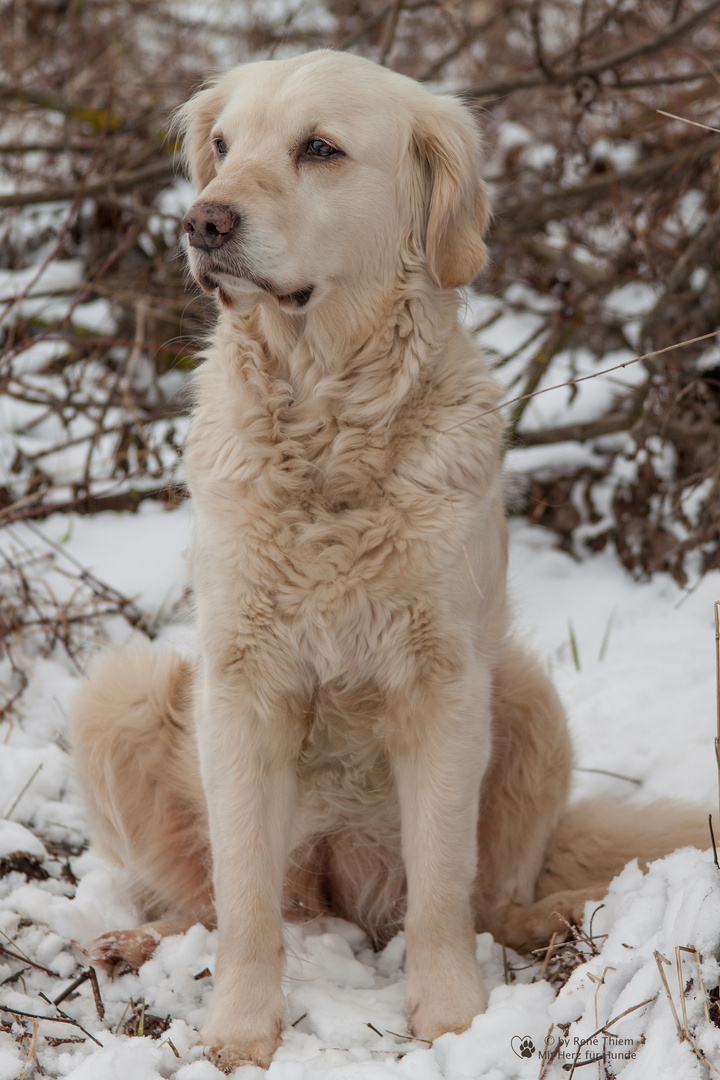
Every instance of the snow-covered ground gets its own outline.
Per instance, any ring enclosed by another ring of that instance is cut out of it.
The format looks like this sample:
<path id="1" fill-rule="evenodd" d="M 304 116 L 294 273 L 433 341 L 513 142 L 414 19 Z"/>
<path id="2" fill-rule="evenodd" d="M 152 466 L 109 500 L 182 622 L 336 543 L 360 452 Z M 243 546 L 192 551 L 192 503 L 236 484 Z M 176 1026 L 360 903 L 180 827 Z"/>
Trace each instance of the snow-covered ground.
<path id="1" fill-rule="evenodd" d="M 673 963 L 663 967 L 681 1027 L 684 1023 L 675 948 L 697 948 L 706 991 L 717 986 L 720 933 L 720 875 L 708 851 L 683 850 L 653 865 L 645 877 L 632 863 L 618 878 L 591 928 L 599 953 L 580 965 L 560 992 L 541 976 L 541 965 L 502 950 L 486 933 L 477 938 L 477 954 L 491 992 L 489 1009 L 463 1035 L 445 1035 L 431 1047 L 406 1037 L 404 944 L 401 934 L 377 955 L 356 926 L 330 919 L 288 929 L 287 999 L 290 1024 L 268 1073 L 271 1080 L 440 1080 L 501 1079 L 569 1076 L 574 1059 L 578 1076 L 675 1079 L 709 1076 L 708 1066 L 680 1039 L 654 954 L 656 950 Z M 578 562 L 554 548 L 552 534 L 516 520 L 512 523 L 511 580 L 517 627 L 550 666 L 568 708 L 577 751 L 576 794 L 602 794 L 632 802 L 666 795 L 716 806 L 714 633 L 713 602 L 720 597 L 719 576 L 709 574 L 688 594 L 663 576 L 643 585 L 633 582 L 609 552 Z M 0 876 L 0 1035 L 0 1080 L 36 1076 L 29 1038 L 20 1046 L 11 1010 L 48 1017 L 59 1015 L 40 995 L 54 1000 L 89 963 L 82 950 L 102 931 L 132 926 L 136 918 L 121 871 L 109 869 L 91 850 L 68 856 L 60 844 L 80 845 L 87 834 L 85 814 L 63 738 L 78 673 L 60 650 L 46 660 L 26 658 L 32 677 L 19 716 L 0 727 L 0 858 L 26 851 L 31 861 Z M 88 980 L 59 1005 L 91 1034 L 55 1020 L 39 1020 L 33 1051 L 45 1075 L 80 1080 L 209 1080 L 220 1075 L 196 1043 L 212 987 L 216 934 L 197 925 L 185 935 L 164 941 L 138 974 L 97 978 L 106 1016 L 101 1022 Z M 146 503 L 138 514 L 50 519 L 34 532 L 21 525 L 3 534 L 3 550 L 44 549 L 44 536 L 137 603 L 158 623 L 160 639 L 192 648 L 192 629 L 182 622 L 183 558 L 191 524 L 187 504 L 170 511 Z M 694 952 L 679 952 L 687 1025 L 697 1049 L 720 1068 L 720 1029 L 706 1020 Z M 171 1022 L 156 1038 L 122 1033 L 131 1017 L 152 1032 L 154 1016 Z M 127 623 L 115 617 L 109 631 L 117 641 L 129 636 Z M 240 1076 L 265 1075 L 249 1065 Z"/>

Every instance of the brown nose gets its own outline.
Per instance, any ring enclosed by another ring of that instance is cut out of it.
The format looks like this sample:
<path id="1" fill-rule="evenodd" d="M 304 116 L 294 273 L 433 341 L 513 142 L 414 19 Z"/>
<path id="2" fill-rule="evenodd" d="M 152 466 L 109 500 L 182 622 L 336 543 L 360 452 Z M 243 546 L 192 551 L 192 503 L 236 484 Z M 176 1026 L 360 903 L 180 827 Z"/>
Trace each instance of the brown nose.
<path id="1" fill-rule="evenodd" d="M 225 244 L 232 236 L 236 228 L 239 218 L 229 206 L 208 202 L 201 202 L 193 205 L 182 220 L 182 227 L 188 235 L 190 245 L 195 248 L 206 249 L 216 249 Z"/>

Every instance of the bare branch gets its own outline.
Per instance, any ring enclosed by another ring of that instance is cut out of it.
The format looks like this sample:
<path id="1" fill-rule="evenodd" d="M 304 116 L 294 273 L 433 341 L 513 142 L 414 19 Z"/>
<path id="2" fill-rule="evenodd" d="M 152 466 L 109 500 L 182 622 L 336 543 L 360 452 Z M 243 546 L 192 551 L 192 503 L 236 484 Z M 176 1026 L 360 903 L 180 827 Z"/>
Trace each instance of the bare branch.
<path id="1" fill-rule="evenodd" d="M 671 44 L 676 44 L 681 36 L 688 33 L 707 19 L 720 8 L 720 0 L 711 1 L 691 15 L 651 38 L 607 56 L 570 69 L 554 69 L 552 82 L 556 85 L 568 85 L 583 79 L 598 79 L 603 73 L 625 65 L 641 57 L 650 55 Z M 548 82 L 545 72 L 541 70 L 501 80 L 476 85 L 462 91 L 462 96 L 469 99 L 490 98 L 540 86 Z"/>
<path id="2" fill-rule="evenodd" d="M 34 87 L 6 83 L 0 85 L 0 100 L 14 100 L 44 109 L 55 111 L 77 120 L 88 123 L 97 131 L 121 131 L 125 126 L 125 122 L 121 117 L 106 110 L 86 106 L 78 102 L 68 101 L 57 95 Z"/>
<path id="3" fill-rule="evenodd" d="M 720 137 L 711 136 L 673 153 L 655 156 L 640 164 L 622 172 L 609 172 L 574 185 L 549 191 L 532 200 L 521 199 L 505 200 L 501 197 L 495 202 L 496 227 L 509 232 L 538 226 L 559 211 L 565 211 L 574 204 L 585 203 L 609 196 L 617 189 L 643 186 L 666 175 L 676 167 L 687 166 L 709 158 L 720 149 Z"/>
<path id="4" fill-rule="evenodd" d="M 515 432 L 510 448 L 557 444 L 570 441 L 583 442 L 596 438 L 629 430 L 637 420 L 637 412 L 622 410 L 611 413 L 596 420 L 559 426 L 552 428 Z"/>
<path id="5" fill-rule="evenodd" d="M 44 204 L 67 201 L 78 197 L 85 198 L 129 191 L 147 184 L 154 184 L 171 178 L 175 171 L 172 161 L 166 160 L 132 172 L 120 172 L 101 180 L 89 182 L 79 189 L 77 185 L 64 185 L 39 191 L 19 192 L 0 196 L 0 209 Z"/>
<path id="6" fill-rule="evenodd" d="M 379 62 L 384 65 L 387 61 L 389 55 L 393 48 L 400 12 L 403 6 L 403 0 L 393 0 L 389 11 L 378 58 Z"/>

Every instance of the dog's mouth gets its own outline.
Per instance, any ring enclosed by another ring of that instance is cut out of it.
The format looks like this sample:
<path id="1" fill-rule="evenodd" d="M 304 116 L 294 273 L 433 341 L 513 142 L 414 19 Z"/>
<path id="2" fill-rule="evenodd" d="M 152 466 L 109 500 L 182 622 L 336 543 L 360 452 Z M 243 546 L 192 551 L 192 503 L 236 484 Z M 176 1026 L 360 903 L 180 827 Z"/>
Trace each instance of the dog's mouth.
<path id="1" fill-rule="evenodd" d="M 221 305 L 230 309 L 235 306 L 232 295 L 233 291 L 244 292 L 259 290 L 273 297 L 281 307 L 291 310 L 301 310 L 307 305 L 314 291 L 314 285 L 310 284 L 291 292 L 282 292 L 272 283 L 245 271 L 240 275 L 218 266 L 203 271 L 196 276 L 200 287 L 206 292 L 217 292 Z"/>

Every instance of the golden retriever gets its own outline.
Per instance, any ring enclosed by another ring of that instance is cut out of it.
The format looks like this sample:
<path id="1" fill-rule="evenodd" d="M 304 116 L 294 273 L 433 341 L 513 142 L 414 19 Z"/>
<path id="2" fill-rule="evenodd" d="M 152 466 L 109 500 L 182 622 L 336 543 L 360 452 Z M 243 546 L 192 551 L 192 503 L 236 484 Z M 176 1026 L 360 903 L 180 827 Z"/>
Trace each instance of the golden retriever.
<path id="1" fill-rule="evenodd" d="M 561 704 L 541 668 L 509 638 L 505 580 L 507 539 L 500 474 L 501 425 L 497 386 L 458 317 L 458 293 L 483 267 L 488 209 L 478 170 L 479 139 L 471 113 L 458 102 L 354 55 L 323 51 L 286 60 L 251 63 L 227 73 L 193 97 L 180 113 L 190 171 L 200 194 L 184 219 L 191 273 L 219 302 L 218 326 L 195 378 L 196 401 L 185 461 L 195 517 L 191 565 L 201 655 L 194 665 L 168 651 L 130 651 L 103 659 L 78 699 L 73 724 L 75 754 L 99 846 L 129 869 L 150 925 L 98 939 L 94 955 L 107 964 L 140 965 L 161 937 L 201 920 L 219 930 L 215 984 L 202 1037 L 226 1071 L 245 1060 L 268 1066 L 284 1025 L 282 920 L 331 913 L 360 923 L 378 946 L 406 927 L 410 1024 L 423 1040 L 466 1029 L 487 1002 L 475 955 L 475 931 L 488 930 L 510 946 L 533 945 L 577 918 L 631 855 L 651 858 L 684 843 L 705 841 L 702 817 L 660 810 L 639 813 L 629 836 L 624 811 L 602 810 L 602 834 L 592 805 L 564 813 L 572 758 Z"/>

